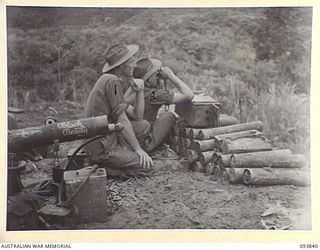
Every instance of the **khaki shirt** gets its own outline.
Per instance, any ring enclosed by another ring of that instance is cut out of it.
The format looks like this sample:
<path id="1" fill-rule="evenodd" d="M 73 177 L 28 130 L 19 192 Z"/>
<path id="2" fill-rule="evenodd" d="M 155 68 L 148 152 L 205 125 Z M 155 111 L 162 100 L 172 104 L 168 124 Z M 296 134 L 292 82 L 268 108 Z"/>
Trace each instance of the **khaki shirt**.
<path id="1" fill-rule="evenodd" d="M 85 107 L 84 112 L 85 117 L 92 117 L 104 115 L 107 115 L 109 122 L 117 122 L 118 117 L 126 110 L 128 106 L 125 102 L 124 97 L 124 93 L 123 84 L 122 80 L 115 75 L 111 74 L 103 74 L 97 81 L 92 90 L 89 96 Z"/>
<path id="2" fill-rule="evenodd" d="M 149 88 L 145 87 L 144 93 L 145 97 L 145 104 L 144 119 L 145 119 L 150 122 L 154 122 L 156 120 L 158 111 L 163 104 L 169 105 L 170 103 L 171 105 L 175 92 L 170 90 L 164 89 Z"/>
<path id="3" fill-rule="evenodd" d="M 119 117 L 127 108 L 129 104 L 125 104 L 124 95 L 124 89 L 123 91 L 124 82 L 119 78 L 115 75 L 111 74 L 103 74 L 97 81 L 92 90 L 89 96 L 85 107 L 84 112 L 85 117 L 92 117 L 104 115 L 107 115 L 109 123 L 116 123 Z M 108 160 L 110 156 L 110 153 L 117 149 L 119 133 L 110 133 L 112 134 L 107 134 L 103 137 L 90 143 L 85 146 L 87 152 L 93 163 L 94 162 L 99 162 Z"/>

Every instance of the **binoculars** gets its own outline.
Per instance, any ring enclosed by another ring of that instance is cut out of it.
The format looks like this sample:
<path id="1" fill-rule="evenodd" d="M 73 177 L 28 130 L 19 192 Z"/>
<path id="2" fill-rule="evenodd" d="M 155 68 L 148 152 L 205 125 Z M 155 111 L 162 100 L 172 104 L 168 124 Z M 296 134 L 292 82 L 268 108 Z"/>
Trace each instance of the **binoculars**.
<path id="1" fill-rule="evenodd" d="M 160 67 L 159 71 L 158 69 L 157 71 L 157 75 L 156 75 L 158 79 L 163 79 L 164 80 L 168 79 L 167 75 L 163 73 L 163 69 L 162 71 L 163 67 Z"/>

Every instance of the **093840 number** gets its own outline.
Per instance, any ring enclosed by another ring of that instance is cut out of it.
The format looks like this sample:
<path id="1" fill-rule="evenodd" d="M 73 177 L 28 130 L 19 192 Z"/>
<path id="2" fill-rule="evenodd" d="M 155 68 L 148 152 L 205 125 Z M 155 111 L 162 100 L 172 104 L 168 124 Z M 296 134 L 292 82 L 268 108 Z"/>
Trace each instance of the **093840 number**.
<path id="1" fill-rule="evenodd" d="M 300 244 L 300 246 L 299 244 L 300 248 L 305 249 L 309 249 L 316 248 L 314 249 L 318 248 L 318 244 Z"/>

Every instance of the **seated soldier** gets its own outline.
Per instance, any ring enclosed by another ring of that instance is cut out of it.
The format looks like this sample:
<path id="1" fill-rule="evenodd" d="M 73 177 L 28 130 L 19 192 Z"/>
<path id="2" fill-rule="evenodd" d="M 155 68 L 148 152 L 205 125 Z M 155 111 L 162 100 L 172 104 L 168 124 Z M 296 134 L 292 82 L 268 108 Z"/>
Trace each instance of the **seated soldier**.
<path id="1" fill-rule="evenodd" d="M 126 178 L 136 176 L 140 177 L 147 176 L 151 173 L 152 160 L 148 154 L 141 148 L 140 144 L 150 132 L 150 124 L 146 120 L 142 120 L 144 107 L 143 81 L 134 81 L 132 76 L 135 65 L 132 58 L 139 48 L 136 44 L 127 46 L 123 43 L 119 43 L 106 50 L 105 55 L 107 62 L 103 68 L 103 74 L 97 81 L 88 97 L 84 112 L 85 117 L 91 117 L 103 115 L 107 115 L 110 122 L 115 123 L 120 122 L 124 127 L 122 131 L 118 133 L 109 134 L 102 138 L 87 145 L 86 150 L 89 155 L 92 163 L 105 167 L 108 175 Z M 130 85 L 135 99 L 134 106 L 126 104 L 124 98 L 124 92 Z"/>
<path id="2" fill-rule="evenodd" d="M 150 136 L 145 139 L 144 149 L 148 152 L 153 150 L 162 143 L 172 130 L 176 121 L 175 115 L 171 112 L 165 112 L 160 114 L 158 118 L 156 117 L 161 106 L 185 102 L 191 100 L 194 96 L 192 91 L 182 80 L 177 77 L 169 67 L 162 67 L 162 63 L 160 60 L 147 58 L 144 58 L 139 60 L 133 74 L 134 78 L 143 79 L 145 84 L 144 92 L 145 100 L 144 118 L 152 124 Z M 161 87 L 161 82 L 168 80 L 171 82 L 178 88 L 179 92 L 175 92 Z M 126 102 L 131 103 L 135 102 L 135 96 L 131 93 L 128 90 L 125 95 Z"/>

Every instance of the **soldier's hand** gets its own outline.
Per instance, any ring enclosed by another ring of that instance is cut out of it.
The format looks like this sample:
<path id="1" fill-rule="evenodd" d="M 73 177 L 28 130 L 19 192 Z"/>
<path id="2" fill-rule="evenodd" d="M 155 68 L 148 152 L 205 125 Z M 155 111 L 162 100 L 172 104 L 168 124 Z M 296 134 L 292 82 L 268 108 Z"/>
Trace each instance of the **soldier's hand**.
<path id="1" fill-rule="evenodd" d="M 173 76 L 175 75 L 171 69 L 169 67 L 165 66 L 163 67 L 161 67 L 160 72 L 160 74 L 166 78 L 170 78 L 169 79 Z"/>
<path id="2" fill-rule="evenodd" d="M 137 149 L 139 150 L 136 150 L 137 155 L 138 154 L 140 161 L 140 166 L 145 169 L 148 169 L 152 167 L 153 166 L 153 162 L 150 156 L 142 149 Z"/>
<path id="3" fill-rule="evenodd" d="M 134 91 L 143 91 L 144 89 L 144 81 L 141 79 L 134 79 L 134 84 L 135 85 L 131 86 Z"/>

